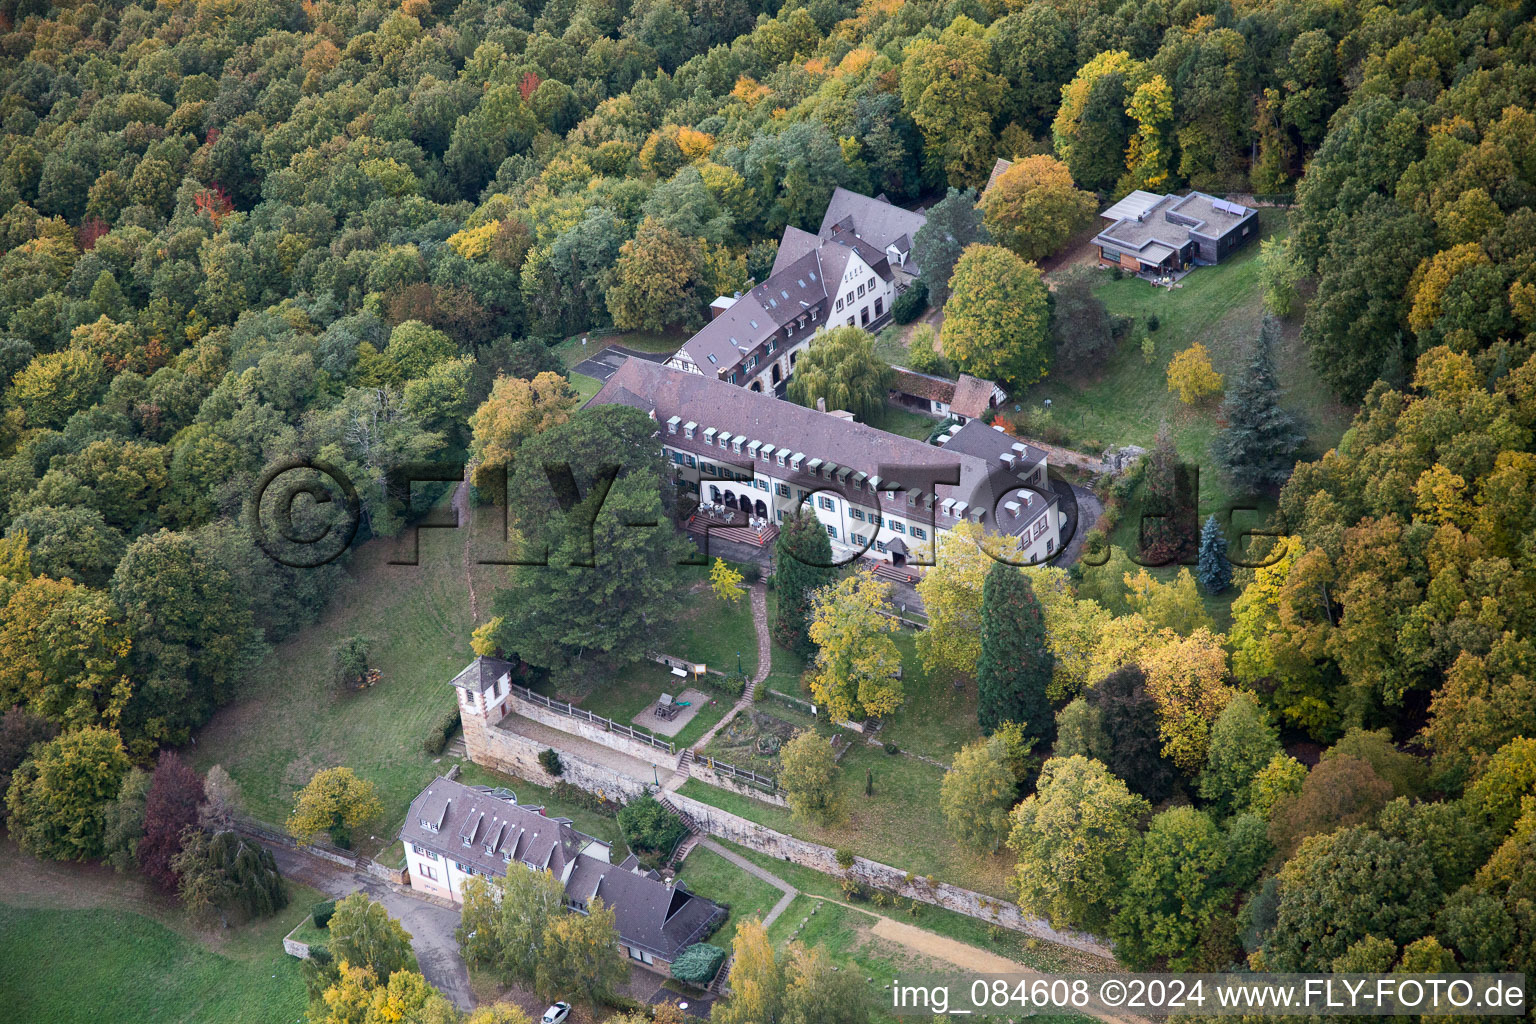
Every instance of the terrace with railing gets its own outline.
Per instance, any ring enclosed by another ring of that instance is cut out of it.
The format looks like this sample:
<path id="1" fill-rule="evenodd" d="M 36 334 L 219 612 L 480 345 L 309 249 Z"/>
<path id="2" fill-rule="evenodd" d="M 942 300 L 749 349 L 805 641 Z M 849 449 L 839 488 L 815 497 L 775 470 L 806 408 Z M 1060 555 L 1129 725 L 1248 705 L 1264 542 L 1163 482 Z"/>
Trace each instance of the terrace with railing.
<path id="1" fill-rule="evenodd" d="M 519 698 L 557 713 L 588 722 L 601 727 L 607 731 L 626 736 L 669 754 L 675 753 L 674 744 L 670 741 L 662 739 L 645 730 L 612 720 L 572 704 L 547 697 L 514 683 L 511 688 Z"/>

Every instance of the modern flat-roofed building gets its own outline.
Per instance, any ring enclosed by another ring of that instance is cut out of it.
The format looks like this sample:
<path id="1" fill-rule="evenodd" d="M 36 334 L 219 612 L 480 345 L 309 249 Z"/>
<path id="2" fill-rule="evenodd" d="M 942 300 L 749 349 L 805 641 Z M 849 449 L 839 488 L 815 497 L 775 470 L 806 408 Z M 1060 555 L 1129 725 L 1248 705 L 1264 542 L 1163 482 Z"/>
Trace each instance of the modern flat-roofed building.
<path id="1" fill-rule="evenodd" d="M 1215 264 L 1258 236 L 1258 214 L 1254 209 L 1194 191 L 1185 196 L 1161 195 L 1137 189 L 1101 213 L 1101 217 L 1110 222 L 1093 240 L 1102 266 L 1117 266 L 1129 272 L 1156 274 L 1181 271 L 1198 264 Z"/>
<path id="2" fill-rule="evenodd" d="M 941 446 L 889 433 L 843 416 L 811 409 L 699 375 L 640 360 L 628 360 L 605 384 L 590 404 L 625 404 L 645 410 L 657 423 L 675 484 L 696 497 L 704 508 L 744 513 L 759 546 L 771 543 L 781 522 L 803 504 L 809 506 L 825 527 L 835 556 L 866 558 L 893 566 L 931 563 L 937 536 L 966 520 L 988 532 L 1018 537 L 1026 559 L 1042 562 L 1059 550 L 1061 519 L 1044 452 L 976 418 L 952 429 Z"/>

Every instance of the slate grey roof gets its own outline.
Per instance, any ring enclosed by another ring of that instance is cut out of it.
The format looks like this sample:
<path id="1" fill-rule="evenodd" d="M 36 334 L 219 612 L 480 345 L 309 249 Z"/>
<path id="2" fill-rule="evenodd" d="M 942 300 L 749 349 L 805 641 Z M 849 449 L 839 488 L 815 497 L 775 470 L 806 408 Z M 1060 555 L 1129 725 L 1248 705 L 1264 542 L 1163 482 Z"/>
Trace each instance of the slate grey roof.
<path id="1" fill-rule="evenodd" d="M 911 239 L 926 222 L 925 215 L 902 209 L 881 198 L 873 198 L 837 186 L 830 200 L 818 233 L 825 240 L 840 226 L 855 233 L 862 239 L 881 251 L 904 236 Z"/>
<path id="2" fill-rule="evenodd" d="M 1105 211 L 1103 216 L 1122 215 L 1095 237 L 1094 242 L 1137 255 L 1146 262 L 1160 262 L 1195 236 L 1217 240 L 1256 215 L 1256 210 L 1244 207 L 1242 215 L 1230 211 L 1226 203 L 1204 193 L 1192 192 L 1186 196 L 1167 195 L 1158 197 L 1153 194 L 1137 191 Z"/>
<path id="3" fill-rule="evenodd" d="M 700 424 L 694 436 L 662 433 L 664 443 L 717 463 L 745 465 L 751 458 L 744 447 L 740 454 L 704 444 L 704 428 L 713 427 L 805 455 L 802 472 L 757 460 L 767 474 L 809 490 L 834 485 L 809 471 L 814 459 L 818 469 L 828 463 L 881 479 L 879 494 L 848 485 L 848 494 L 870 508 L 877 505 L 894 515 L 923 519 L 899 490 L 900 468 L 936 476 L 958 474 L 958 484 L 928 485 L 936 504 L 950 497 L 985 510 L 984 525 L 992 522 L 993 512 L 1007 491 L 1018 486 L 1017 474 L 1000 458 L 1003 453 L 1022 457 L 1028 466 L 1045 457 L 1044 453 L 972 419 L 955 438 L 977 429 L 959 446 L 952 440 L 942 448 L 711 379 L 640 360 L 628 360 L 606 383 L 591 404 L 599 405 L 624 392 L 645 396 L 651 403 L 651 414 L 660 426 L 674 416 Z M 936 525 L 947 529 L 953 522 L 938 518 Z"/>
<path id="4" fill-rule="evenodd" d="M 515 667 L 512 662 L 490 657 L 477 656 L 471 663 L 462 670 L 452 681 L 453 686 L 473 692 L 483 692 L 491 688 L 502 676 L 511 672 Z"/>
<path id="5" fill-rule="evenodd" d="M 471 787 L 440 776 L 412 802 L 399 838 L 469 868 L 473 873 L 502 878 L 514 861 L 534 870 L 549 870 L 564 882 L 567 901 L 584 910 L 596 896 L 615 912 L 616 925 L 622 941 L 670 962 L 686 946 L 701 940 L 716 922 L 725 918 L 727 910 L 679 885 L 668 885 L 653 871 L 643 871 L 632 853 L 620 864 L 610 863 L 608 845 L 573 828 L 570 819 L 546 817 L 539 808 L 517 804 L 511 795 L 482 786 Z M 583 851 L 601 851 L 601 857 Z"/>
<path id="6" fill-rule="evenodd" d="M 409 808 L 400 835 L 403 841 L 428 849 L 471 868 L 475 873 L 503 877 L 510 862 L 516 861 L 537 870 L 548 869 L 561 878 L 568 864 L 576 860 L 591 843 L 606 850 L 607 844 L 572 828 L 570 819 L 545 817 L 540 808 L 516 804 L 515 798 L 482 786 L 473 787 L 440 777 L 419 794 Z"/>
<path id="7" fill-rule="evenodd" d="M 786 226 L 775 260 L 768 277 L 771 277 L 785 267 L 817 248 L 818 240 L 816 235 L 792 226 Z"/>
<path id="8" fill-rule="evenodd" d="M 818 250 L 813 248 L 775 271 L 765 282 L 749 291 L 683 344 L 682 351 L 706 374 L 719 375 L 733 370 L 751 354 L 793 322 L 798 334 L 800 318 L 805 318 L 805 332 L 824 322 L 828 299 L 825 283 L 826 277 Z M 840 268 L 832 279 L 841 280 Z M 787 342 L 792 337 L 786 333 L 782 335 Z"/>

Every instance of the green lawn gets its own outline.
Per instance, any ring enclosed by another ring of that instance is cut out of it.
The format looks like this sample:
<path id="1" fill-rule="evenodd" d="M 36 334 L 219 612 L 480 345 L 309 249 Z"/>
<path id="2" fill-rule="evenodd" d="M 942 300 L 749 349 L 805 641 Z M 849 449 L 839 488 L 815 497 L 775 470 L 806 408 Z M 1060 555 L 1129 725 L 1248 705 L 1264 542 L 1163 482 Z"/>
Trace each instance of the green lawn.
<path id="1" fill-rule="evenodd" d="M 771 642 L 771 670 L 766 682 L 767 687 L 794 696 L 802 696 L 800 679 L 809 661 L 776 641 Z M 777 615 L 777 592 L 771 589 L 767 592 L 767 619 L 771 631 Z"/>
<path id="2" fill-rule="evenodd" d="M 1211 466 L 1208 450 L 1218 428 L 1219 400 L 1187 408 L 1167 389 L 1166 370 L 1172 356 L 1198 341 L 1206 346 L 1216 370 L 1227 376 L 1243 367 L 1250 342 L 1256 337 L 1262 310 L 1257 246 L 1255 242 L 1219 266 L 1196 268 L 1173 290 L 1158 288 L 1132 276 L 1116 281 L 1106 272 L 1097 293 L 1112 313 L 1144 320 L 1156 314 L 1160 327 L 1152 336 L 1157 349 L 1148 364 L 1133 336 L 1128 335 L 1100 372 L 1085 379 L 1052 376 L 1013 399 L 1027 410 L 1050 398 L 1053 423 L 1067 434 L 1067 445 L 1094 453 L 1112 445 L 1151 446 L 1161 422 L 1168 421 L 1181 456 L 1202 467 L 1200 515 L 1223 510 L 1246 496 L 1234 494 Z M 1286 405 L 1305 420 L 1316 448 L 1324 449 L 1336 443 L 1349 421 L 1350 411 L 1335 402 L 1307 363 L 1295 329 L 1290 328 L 1275 356 Z M 1281 211 L 1262 213 L 1265 236 L 1284 235 Z"/>
<path id="3" fill-rule="evenodd" d="M 0 906 L 0 992 L 4 992 L 5 1018 L 35 1024 L 67 1024 L 102 1021 L 209 1022 L 216 1024 L 299 1022 L 308 1002 L 296 960 L 283 952 L 280 939 L 305 916 L 318 893 L 294 886 L 290 905 L 274 917 L 226 932 L 217 951 L 146 916 L 126 910 L 102 908 L 70 909 Z"/>
<path id="4" fill-rule="evenodd" d="M 741 669 L 749 679 L 756 673 L 758 660 L 756 633 L 752 618 L 750 599 L 745 593 L 740 600 L 730 604 L 716 598 L 706 585 L 701 589 L 690 590 L 677 624 L 677 639 L 671 645 L 670 653 L 730 674 L 736 672 L 739 652 Z M 689 570 L 699 572 L 707 579 L 707 569 Z"/>
<path id="5" fill-rule="evenodd" d="M 887 432 L 919 440 L 926 440 L 940 421 L 932 417 L 889 405 L 883 405 L 879 412 L 865 420 L 869 425 Z"/>
<path id="6" fill-rule="evenodd" d="M 1089 970 L 1108 966 L 1098 959 L 1006 929 L 997 929 L 981 920 L 926 903 L 920 903 L 915 914 L 909 914 L 904 901 L 900 908 L 870 908 L 921 928 L 1016 960 L 1030 968 L 1043 971 Z M 802 893 L 834 900 L 844 900 L 839 879 L 813 869 L 780 860 L 722 839 L 722 845 L 793 886 Z M 794 922 L 805 916 L 801 897 L 790 906 L 779 920 Z"/>
<path id="7" fill-rule="evenodd" d="M 895 743 L 904 750 L 911 750 L 949 763 L 958 748 L 981 735 L 977 719 L 977 699 L 974 681 L 966 680 L 960 689 L 956 689 L 953 678 L 945 675 L 930 677 L 923 667 L 916 650 L 916 631 L 904 628 L 893 636 L 902 656 L 905 701 L 903 707 L 888 718 L 878 737 L 883 741 Z"/>
<path id="8" fill-rule="evenodd" d="M 881 748 L 858 743 L 842 759 L 838 788 L 846 813 L 840 821 L 829 827 L 802 822 L 785 809 L 722 790 L 691 778 L 680 792 L 771 828 L 835 848 L 848 848 L 857 854 L 923 876 L 931 876 L 993 896 L 1007 898 L 1008 856 L 978 854 L 949 841 L 938 803 L 942 769 L 905 756 L 885 754 Z M 872 773 L 875 796 L 864 796 L 866 771 Z"/>
<path id="9" fill-rule="evenodd" d="M 596 395 L 602 386 L 602 382 L 594 378 L 581 373 L 570 371 L 567 376 L 571 386 L 583 403 Z"/>
<path id="10" fill-rule="evenodd" d="M 609 345 L 617 345 L 649 353 L 673 353 L 689 336 L 683 332 L 665 334 L 637 331 L 624 332 L 610 332 L 597 337 L 590 332 L 574 335 L 555 346 L 554 350 L 567 368 L 573 367 Z M 583 336 L 588 339 L 586 346 L 581 343 Z"/>
<path id="11" fill-rule="evenodd" d="M 456 704 L 450 681 L 471 659 L 470 637 L 472 626 L 462 555 L 468 531 L 422 531 L 419 566 L 387 565 L 395 550 L 391 541 L 371 541 L 357 550 L 349 566 L 350 578 L 340 586 L 318 622 L 275 647 L 241 684 L 235 697 L 197 735 L 192 757 L 200 771 L 221 763 L 239 784 L 247 811 L 258 819 L 281 825 L 291 811 L 295 792 L 322 768 L 345 764 L 377 786 L 386 814 L 369 832 L 392 839 L 412 797 L 447 765 L 423 752 L 422 739 Z M 382 672 L 381 681 L 366 691 L 341 694 L 333 683 L 330 649 L 338 637 L 359 632 L 372 638 L 370 662 Z M 362 833 L 356 837 L 359 848 L 370 853 L 383 844 Z M 478 583 L 482 601 L 489 600 L 489 580 Z"/>
<path id="12" fill-rule="evenodd" d="M 739 923 L 755 918 L 762 919 L 781 897 L 780 890 L 734 865 L 708 848 L 700 846 L 693 849 L 684 860 L 679 876 L 691 891 L 728 907 L 730 911 L 729 918 L 708 942 L 728 950 Z"/>
<path id="13" fill-rule="evenodd" d="M 642 661 L 603 677 L 589 676 L 559 688 L 556 697 L 626 725 L 665 692 L 677 697 L 686 687 L 695 686 L 708 694 L 708 701 L 672 740 L 679 751 L 697 740 L 730 709 L 736 698 L 703 683 L 695 684 L 691 677 L 678 678 L 665 666 L 649 661 Z M 649 723 L 641 722 L 639 727 L 655 732 Z"/>

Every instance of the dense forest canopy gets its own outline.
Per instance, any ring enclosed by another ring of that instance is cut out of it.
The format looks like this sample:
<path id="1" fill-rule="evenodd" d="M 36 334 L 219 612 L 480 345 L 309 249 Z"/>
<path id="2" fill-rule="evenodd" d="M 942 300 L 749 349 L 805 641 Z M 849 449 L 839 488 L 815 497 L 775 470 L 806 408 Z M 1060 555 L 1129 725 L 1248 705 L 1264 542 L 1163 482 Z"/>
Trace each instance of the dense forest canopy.
<path id="1" fill-rule="evenodd" d="M 983 187 L 996 160 L 1052 156 L 1101 201 L 1140 187 L 1294 199 L 1289 232 L 1262 256 L 1276 305 L 1305 302 L 1300 334 L 1321 377 L 1361 414 L 1338 449 L 1299 467 L 1280 495 L 1283 559 L 1245 580 L 1227 636 L 1121 615 L 1043 588 L 1047 621 L 1075 608 L 1102 649 L 1097 677 L 1073 683 L 1107 735 L 1150 738 L 1133 719 L 1208 664 L 1222 705 L 1175 761 L 1193 786 L 1210 745 L 1228 777 L 1206 785 L 1218 824 L 1186 812 L 1131 842 L 1146 796 L 1163 799 L 1174 768 L 1151 753 L 1131 792 L 1095 759 L 1061 757 L 1035 800 L 1074 807 L 1088 793 L 1121 818 L 1145 918 L 1114 925 L 1133 938 L 1161 928 L 1159 915 L 1224 922 L 1208 949 L 1129 947 L 1137 958 L 1225 965 L 1242 929 L 1259 962 L 1287 969 L 1397 962 L 1531 965 L 1534 822 L 1531 737 L 1536 730 L 1536 521 L 1536 23 L 1531 2 L 814 0 L 805 7 L 725 0 L 365 3 L 178 0 L 65 4 L 0 1 L 0 709 L 20 704 L 43 722 L 16 726 L 58 754 L 85 740 L 112 748 L 116 778 L 192 735 L 268 644 L 314 618 L 342 569 L 290 570 L 256 549 L 240 509 L 265 467 L 282 458 L 315 457 L 342 468 L 359 487 L 363 536 L 394 535 L 409 517 L 387 477 L 401 463 L 511 457 L 472 435 L 471 415 L 493 394 L 521 404 L 477 417 L 523 436 L 563 423 L 574 397 L 539 373 L 564 369 L 551 346 L 590 328 L 692 329 L 712 297 L 764 278 L 785 226 L 814 229 L 837 185 L 911 205 Z M 1155 904 L 1170 867 L 1147 854 L 1199 841 L 1223 864 L 1193 909 Z M 1424 786 L 1389 783 L 1385 738 L 1423 743 L 1444 803 L 1412 803 Z M 1294 735 L 1354 745 L 1308 774 L 1279 751 L 1264 714 Z M 1334 791 L 1361 797 L 1347 829 L 1317 836 L 1314 805 Z M 1396 865 L 1342 906 L 1324 892 L 1331 873 Z M 1012 848 L 1051 855 L 1034 810 L 1016 818 Z M 1128 654 L 1157 631 L 1166 643 L 1145 684 Z M 521 635 L 546 643 L 569 616 L 554 605 Z M 1468 828 L 1477 836 L 1454 866 L 1428 854 Z M 1068 907 L 1095 894 L 1036 895 L 1036 906 Z M 1368 901 L 1404 908 L 1389 921 L 1370 917 Z M 20 809 L 41 775 L 21 771 Z M 1294 856 L 1261 883 L 1265 858 Z M 1505 946 L 1478 945 L 1493 920 Z"/>

